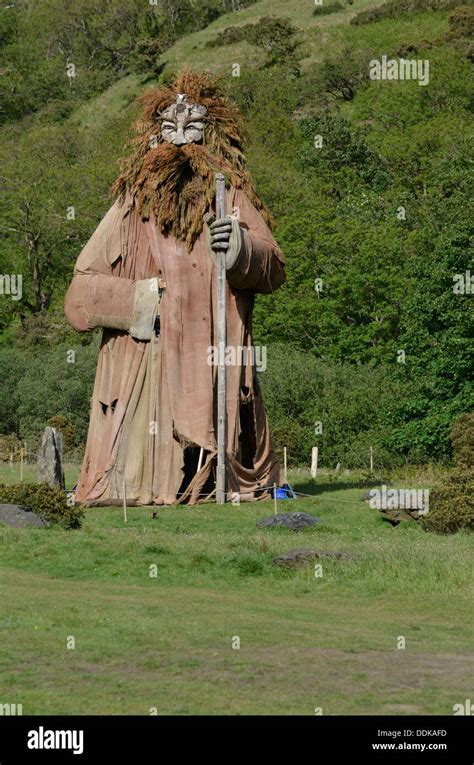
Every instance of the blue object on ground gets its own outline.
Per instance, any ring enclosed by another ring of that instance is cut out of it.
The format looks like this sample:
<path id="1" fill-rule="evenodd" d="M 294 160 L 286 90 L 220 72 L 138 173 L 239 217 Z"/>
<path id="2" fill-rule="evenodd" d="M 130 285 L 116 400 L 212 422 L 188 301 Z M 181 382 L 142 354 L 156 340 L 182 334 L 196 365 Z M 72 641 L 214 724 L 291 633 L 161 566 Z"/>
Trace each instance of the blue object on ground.
<path id="1" fill-rule="evenodd" d="M 290 499 L 296 499 L 296 495 L 292 487 L 288 484 L 283 484 L 283 487 L 276 487 L 276 498 L 281 500 Z M 275 498 L 275 492 L 272 488 L 272 498 Z"/>

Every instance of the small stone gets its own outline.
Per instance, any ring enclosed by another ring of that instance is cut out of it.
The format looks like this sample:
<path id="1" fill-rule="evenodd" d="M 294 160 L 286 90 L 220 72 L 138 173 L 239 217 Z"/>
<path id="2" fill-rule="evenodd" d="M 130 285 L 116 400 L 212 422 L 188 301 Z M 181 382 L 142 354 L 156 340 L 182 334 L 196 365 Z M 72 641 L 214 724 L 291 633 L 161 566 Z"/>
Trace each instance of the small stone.
<path id="1" fill-rule="evenodd" d="M 28 508 L 24 506 L 13 504 L 0 504 L 0 522 L 12 527 L 21 528 L 29 526 L 35 526 L 37 527 L 48 526 L 51 524 L 39 516 Z"/>
<path id="2" fill-rule="evenodd" d="M 423 511 L 407 509 L 388 509 L 380 511 L 383 519 L 388 521 L 394 526 L 399 524 L 402 521 L 409 520 L 413 520 L 417 521 L 425 514 Z"/>
<path id="3" fill-rule="evenodd" d="M 295 531 L 299 531 L 305 528 L 312 526 L 322 521 L 320 519 L 305 512 L 287 512 L 274 515 L 257 522 L 257 527 L 262 528 L 267 528 L 275 526 L 283 526 Z"/>
<path id="4" fill-rule="evenodd" d="M 301 566 L 309 562 L 322 558 L 328 558 L 338 560 L 355 560 L 357 557 L 349 553 L 338 551 L 312 550 L 308 549 L 296 549 L 280 555 L 273 559 L 274 564 L 284 567 L 293 568 Z"/>

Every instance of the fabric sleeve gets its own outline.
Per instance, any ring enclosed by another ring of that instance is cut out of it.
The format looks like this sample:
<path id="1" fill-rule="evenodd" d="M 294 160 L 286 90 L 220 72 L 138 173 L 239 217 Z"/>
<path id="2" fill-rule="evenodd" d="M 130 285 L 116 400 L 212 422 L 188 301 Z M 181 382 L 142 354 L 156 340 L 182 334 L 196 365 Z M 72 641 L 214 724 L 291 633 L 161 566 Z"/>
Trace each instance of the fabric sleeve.
<path id="1" fill-rule="evenodd" d="M 152 335 L 154 319 L 159 300 L 159 294 L 155 279 L 134 280 L 112 275 L 112 265 L 125 253 L 128 226 L 127 209 L 117 201 L 107 213 L 79 255 L 74 271 L 74 275 L 65 298 L 65 315 L 71 325 L 78 331 L 87 331 L 97 327 L 111 328 L 130 332 L 136 339 L 149 340 Z"/>
<path id="2" fill-rule="evenodd" d="M 237 289 L 251 289 L 258 293 L 268 294 L 279 288 L 286 279 L 283 254 L 262 217 L 242 191 L 236 190 L 234 200 L 234 208 L 237 212 L 239 220 L 242 239 L 241 247 L 234 266 L 227 273 L 227 278 L 230 285 Z"/>

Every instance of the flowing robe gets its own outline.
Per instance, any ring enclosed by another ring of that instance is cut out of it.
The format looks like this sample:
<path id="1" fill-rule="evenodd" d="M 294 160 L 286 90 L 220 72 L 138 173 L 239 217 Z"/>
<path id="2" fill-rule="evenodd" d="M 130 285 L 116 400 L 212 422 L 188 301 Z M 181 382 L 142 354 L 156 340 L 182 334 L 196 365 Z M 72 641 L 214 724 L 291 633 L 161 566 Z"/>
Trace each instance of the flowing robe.
<path id="1" fill-rule="evenodd" d="M 211 494 L 217 451 L 217 366 L 211 362 L 210 348 L 217 347 L 216 271 L 204 230 L 189 253 L 183 242 L 159 232 L 153 219 L 142 221 L 130 196 L 115 202 L 80 253 L 65 301 L 66 318 L 78 332 L 99 326 L 104 328 L 92 398 L 88 439 L 75 499 L 86 505 L 116 505 L 124 490 L 129 504 L 143 505 L 154 504 L 194 503 Z M 236 350 L 238 363 L 227 366 L 227 493 L 261 497 L 269 496 L 267 489 L 279 481 L 279 464 L 273 449 L 256 373 L 255 359 L 250 351 L 241 358 L 238 349 L 252 349 L 252 312 L 255 293 L 271 293 L 285 281 L 283 256 L 264 220 L 241 190 L 227 189 L 227 210 L 238 208 L 243 244 L 236 265 L 227 274 L 227 347 Z M 200 468 L 183 487 L 186 447 L 202 447 L 204 456 Z M 152 330 L 155 309 L 160 309 L 161 332 L 157 338 Z M 156 282 L 166 285 L 159 302 Z"/>

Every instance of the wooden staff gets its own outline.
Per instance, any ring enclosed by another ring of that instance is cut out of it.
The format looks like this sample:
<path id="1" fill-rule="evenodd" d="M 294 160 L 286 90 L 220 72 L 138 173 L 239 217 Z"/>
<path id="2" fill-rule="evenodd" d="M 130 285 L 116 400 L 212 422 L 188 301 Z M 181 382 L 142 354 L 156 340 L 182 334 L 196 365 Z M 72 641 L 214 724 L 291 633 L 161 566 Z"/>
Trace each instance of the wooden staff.
<path id="1" fill-rule="evenodd" d="M 226 251 L 219 251 L 217 255 L 217 318 L 218 330 L 217 334 L 218 344 L 218 389 L 217 412 L 218 425 L 217 432 L 217 462 L 216 485 L 216 502 L 220 505 L 225 503 L 226 485 L 226 375 L 225 358 L 226 336 Z M 225 180 L 223 173 L 216 173 L 216 218 L 221 219 L 226 217 Z"/>
<path id="2" fill-rule="evenodd" d="M 125 481 L 124 479 L 122 483 L 123 499 L 123 504 L 124 522 L 127 523 L 128 521 L 127 512 L 126 491 L 126 486 Z"/>

